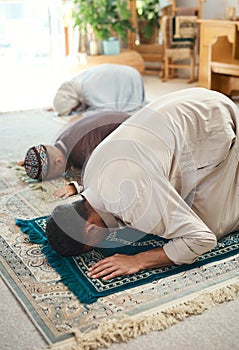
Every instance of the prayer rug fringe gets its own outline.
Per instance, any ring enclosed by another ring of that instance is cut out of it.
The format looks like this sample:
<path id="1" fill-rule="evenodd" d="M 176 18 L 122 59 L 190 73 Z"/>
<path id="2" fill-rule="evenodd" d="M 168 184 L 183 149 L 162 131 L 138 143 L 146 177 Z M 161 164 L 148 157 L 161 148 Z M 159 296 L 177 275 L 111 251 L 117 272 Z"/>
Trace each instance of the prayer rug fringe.
<path id="1" fill-rule="evenodd" d="M 100 325 L 96 330 L 91 330 L 84 333 L 77 329 L 73 330 L 74 337 L 57 343 L 48 348 L 52 350 L 90 350 L 102 347 L 109 347 L 113 343 L 126 342 L 140 335 L 146 334 L 153 331 L 162 331 L 191 316 L 201 314 L 206 310 L 221 303 L 231 301 L 239 295 L 239 280 L 237 279 L 234 283 L 210 291 L 202 293 L 196 298 L 183 302 L 175 306 L 169 307 L 152 315 L 144 315 L 135 317 L 123 318 L 121 320 L 115 319 Z"/>
<path id="2" fill-rule="evenodd" d="M 44 253 L 48 261 L 53 268 L 59 273 L 61 277 L 59 281 L 65 284 L 80 300 L 84 300 L 90 303 L 97 301 L 97 297 L 93 296 L 90 291 L 85 284 L 80 284 L 76 281 L 72 279 L 71 265 L 68 261 L 68 258 L 65 258 L 63 264 L 61 257 L 60 259 L 58 255 L 47 243 L 47 238 L 43 235 L 41 230 L 37 228 L 34 224 L 35 219 L 30 220 L 20 219 L 16 219 L 15 222 L 18 227 L 20 227 L 22 232 L 27 234 L 31 243 L 38 244 L 42 245 L 41 248 L 42 253 Z M 43 219 L 49 217 L 46 216 L 41 218 Z"/>
<path id="3" fill-rule="evenodd" d="M 44 190 L 44 187 L 42 186 L 42 182 L 39 182 L 36 180 L 31 179 L 26 173 L 26 172 L 23 166 L 17 165 L 17 162 L 11 162 L 8 164 L 8 168 L 12 169 L 17 172 L 16 173 L 21 181 L 25 183 L 28 183 L 32 190 Z"/>
<path id="4" fill-rule="evenodd" d="M 20 181 L 21 181 L 28 184 L 30 188 L 34 190 L 38 190 L 47 191 L 47 181 L 42 182 L 31 178 L 27 175 L 25 170 L 23 166 L 18 165 L 16 161 L 11 161 L 13 162 L 9 162 L 7 167 L 14 170 L 16 173 Z M 73 181 L 77 179 L 81 176 L 80 170 L 76 168 L 72 167 L 71 168 L 64 176 L 65 179 L 69 182 Z"/>
<path id="5" fill-rule="evenodd" d="M 29 238 L 29 241 L 36 244 L 44 244 L 47 242 L 47 238 L 43 236 L 41 230 L 37 229 L 37 227 L 33 225 L 34 220 L 16 219 L 15 222 L 16 225 L 20 227 L 22 232 L 27 234 Z"/>
<path id="6" fill-rule="evenodd" d="M 46 256 L 48 261 L 53 268 L 59 273 L 61 277 L 59 281 L 63 283 L 80 299 L 78 300 L 82 300 L 86 299 L 87 303 L 91 303 L 97 301 L 97 298 L 93 296 L 92 295 L 86 284 L 82 285 L 84 284 L 78 285 L 80 284 L 76 281 L 72 280 L 72 276 L 70 268 L 70 264 L 67 263 L 67 259 L 64 260 L 64 266 L 62 262 L 63 261 L 58 258 L 57 257 L 57 253 L 51 249 L 49 245 L 45 245 L 45 246 L 41 248 L 41 250 L 45 255 Z"/>

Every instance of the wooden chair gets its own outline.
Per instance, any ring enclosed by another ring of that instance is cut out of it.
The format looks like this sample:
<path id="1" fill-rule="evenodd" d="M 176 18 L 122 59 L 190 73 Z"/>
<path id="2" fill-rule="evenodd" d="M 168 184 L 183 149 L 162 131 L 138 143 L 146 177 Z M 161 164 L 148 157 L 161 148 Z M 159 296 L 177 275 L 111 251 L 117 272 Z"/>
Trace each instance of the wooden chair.
<path id="1" fill-rule="evenodd" d="M 235 92 L 239 93 L 239 48 L 230 43 L 227 36 L 222 36 L 217 38 L 217 41 L 211 46 L 210 51 L 210 73 L 209 88 L 223 93 L 230 96 Z M 239 42 L 239 36 L 237 31 L 235 29 L 235 32 L 238 36 L 237 42 Z"/>
<path id="2" fill-rule="evenodd" d="M 169 79 L 175 77 L 175 69 L 190 69 L 190 77 L 188 82 L 191 83 L 196 80 L 195 75 L 195 59 L 196 49 L 197 27 L 197 16 L 164 16 L 161 23 L 161 27 L 163 39 L 164 51 L 164 74 L 163 81 L 167 81 Z"/>
<path id="3" fill-rule="evenodd" d="M 189 1 L 186 3 L 189 3 L 191 7 L 179 6 L 181 2 L 182 1 L 172 0 L 172 15 L 177 16 L 175 15 L 179 16 L 183 15 L 188 16 L 195 15 L 199 18 L 201 18 L 201 6 L 202 2 L 204 2 L 207 0 L 193 0 L 195 1 L 190 0 L 190 3 Z"/>

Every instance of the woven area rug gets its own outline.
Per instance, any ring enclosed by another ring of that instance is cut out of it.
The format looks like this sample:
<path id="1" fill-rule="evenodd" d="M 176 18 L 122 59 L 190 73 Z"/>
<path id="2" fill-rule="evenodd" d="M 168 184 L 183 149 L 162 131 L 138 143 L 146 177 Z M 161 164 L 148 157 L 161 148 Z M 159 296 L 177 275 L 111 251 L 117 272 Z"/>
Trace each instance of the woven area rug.
<path id="1" fill-rule="evenodd" d="M 50 211 L 60 202 L 52 200 L 51 193 L 56 187 L 63 185 L 63 179 L 45 183 L 39 188 L 20 181 L 16 171 L 8 167 L 8 163 L 3 161 L 0 165 L 0 191 L 1 195 L 0 214 L 1 249 L 1 273 L 4 280 L 11 289 L 35 323 L 37 327 L 53 349 L 92 349 L 102 346 L 107 346 L 111 343 L 129 339 L 153 330 L 162 330 L 182 320 L 191 315 L 200 313 L 216 304 L 233 299 L 239 294 L 238 269 L 239 265 L 239 258 L 235 248 L 234 254 L 228 253 L 231 248 L 225 247 L 225 256 L 214 261 L 214 257 L 206 263 L 163 277 L 154 281 L 104 296 L 100 296 L 97 301 L 87 304 L 79 301 L 75 294 L 63 283 L 59 282 L 60 276 L 50 265 L 41 249 L 41 244 L 30 242 L 28 237 L 15 223 L 15 218 L 26 220 L 49 215 Z M 230 247 L 238 245 L 238 236 L 234 235 L 235 241 L 230 243 Z"/>

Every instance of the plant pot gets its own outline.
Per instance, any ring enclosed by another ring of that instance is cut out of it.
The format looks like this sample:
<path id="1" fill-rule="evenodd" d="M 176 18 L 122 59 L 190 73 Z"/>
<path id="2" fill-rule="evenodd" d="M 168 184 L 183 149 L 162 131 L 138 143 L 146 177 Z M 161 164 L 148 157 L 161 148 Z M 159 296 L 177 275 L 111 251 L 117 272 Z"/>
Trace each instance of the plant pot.
<path id="1" fill-rule="evenodd" d="M 139 39 L 141 44 L 154 44 L 158 41 L 159 31 L 158 27 L 156 26 L 151 25 L 147 20 L 140 20 L 138 21 L 138 25 Z M 145 32 L 150 33 L 151 33 L 151 35 L 149 33 L 147 37 L 146 35 L 145 37 Z M 148 37 L 149 35 L 150 35 L 150 37 Z"/>
<path id="2" fill-rule="evenodd" d="M 112 37 L 107 40 L 103 40 L 103 54 L 106 55 L 118 55 L 120 52 L 120 43 L 118 39 L 113 37 Z"/>

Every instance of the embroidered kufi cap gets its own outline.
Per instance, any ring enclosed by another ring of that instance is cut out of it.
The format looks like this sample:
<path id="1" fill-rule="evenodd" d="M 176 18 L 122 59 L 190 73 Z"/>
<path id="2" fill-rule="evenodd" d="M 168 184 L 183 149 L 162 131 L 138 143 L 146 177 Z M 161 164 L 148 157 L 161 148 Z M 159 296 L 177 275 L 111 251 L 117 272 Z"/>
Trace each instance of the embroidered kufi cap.
<path id="1" fill-rule="evenodd" d="M 25 170 L 28 176 L 33 179 L 41 180 L 46 176 L 48 171 L 49 161 L 46 146 L 45 146 L 41 144 L 40 145 L 34 146 L 30 148 L 27 152 L 25 157 L 24 164 Z"/>

